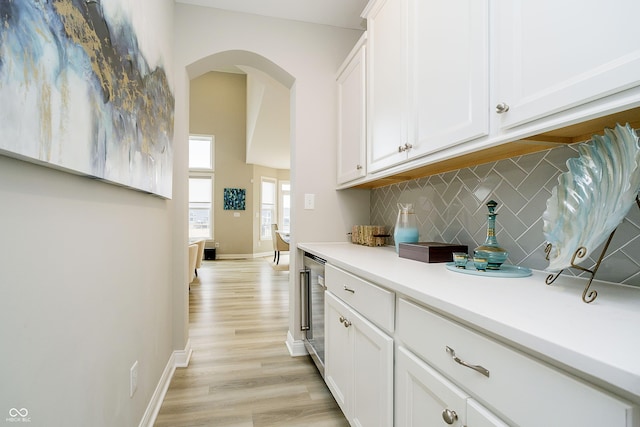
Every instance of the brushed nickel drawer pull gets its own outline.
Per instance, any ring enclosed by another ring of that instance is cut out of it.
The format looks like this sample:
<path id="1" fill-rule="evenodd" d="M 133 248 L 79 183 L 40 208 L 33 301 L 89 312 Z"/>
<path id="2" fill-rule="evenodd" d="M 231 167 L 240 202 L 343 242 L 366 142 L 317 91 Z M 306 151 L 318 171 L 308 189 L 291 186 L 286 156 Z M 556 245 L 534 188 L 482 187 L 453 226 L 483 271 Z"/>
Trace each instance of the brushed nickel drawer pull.
<path id="1" fill-rule="evenodd" d="M 343 287 L 345 291 L 352 293 L 355 293 L 355 290 L 348 288 L 347 285 L 343 285 L 345 286 Z"/>
<path id="2" fill-rule="evenodd" d="M 453 349 L 446 345 L 446 351 L 452 358 L 455 362 L 461 365 L 469 368 L 478 372 L 487 377 L 491 376 L 490 375 L 490 371 L 485 368 L 479 365 L 472 365 L 464 361 L 458 357 Z"/>

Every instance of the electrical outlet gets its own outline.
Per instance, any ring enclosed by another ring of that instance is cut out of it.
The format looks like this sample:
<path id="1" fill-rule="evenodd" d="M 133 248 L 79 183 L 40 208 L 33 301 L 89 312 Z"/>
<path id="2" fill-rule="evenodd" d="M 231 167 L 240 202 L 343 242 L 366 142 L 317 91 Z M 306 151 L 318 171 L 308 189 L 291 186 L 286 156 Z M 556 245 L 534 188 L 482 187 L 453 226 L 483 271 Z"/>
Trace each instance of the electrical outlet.
<path id="1" fill-rule="evenodd" d="M 219 242 L 215 242 L 215 248 L 219 248 Z"/>
<path id="2" fill-rule="evenodd" d="M 137 389 L 138 381 L 138 361 L 134 361 L 136 362 L 131 366 L 130 371 L 130 397 L 134 397 L 133 396 Z"/>

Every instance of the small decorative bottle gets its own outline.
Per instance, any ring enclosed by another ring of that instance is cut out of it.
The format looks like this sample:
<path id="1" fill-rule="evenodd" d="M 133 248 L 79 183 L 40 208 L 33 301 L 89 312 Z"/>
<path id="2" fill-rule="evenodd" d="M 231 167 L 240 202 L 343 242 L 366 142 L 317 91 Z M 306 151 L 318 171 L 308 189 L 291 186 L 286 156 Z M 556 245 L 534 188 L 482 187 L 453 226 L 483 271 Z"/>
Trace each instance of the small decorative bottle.
<path id="1" fill-rule="evenodd" d="M 413 204 L 409 203 L 401 204 L 403 203 L 398 203 L 398 215 L 394 231 L 394 239 L 396 252 L 399 253 L 399 243 L 409 243 L 418 242 L 419 236 L 415 214 L 413 208 Z"/>
<path id="2" fill-rule="evenodd" d="M 492 200 L 487 203 L 488 211 L 489 209 L 487 228 L 487 236 L 484 244 L 476 248 L 474 252 L 474 257 L 488 260 L 487 269 L 497 270 L 506 260 L 508 256 L 508 252 L 499 246 L 496 237 L 495 224 L 496 216 L 495 209 L 498 203 Z"/>

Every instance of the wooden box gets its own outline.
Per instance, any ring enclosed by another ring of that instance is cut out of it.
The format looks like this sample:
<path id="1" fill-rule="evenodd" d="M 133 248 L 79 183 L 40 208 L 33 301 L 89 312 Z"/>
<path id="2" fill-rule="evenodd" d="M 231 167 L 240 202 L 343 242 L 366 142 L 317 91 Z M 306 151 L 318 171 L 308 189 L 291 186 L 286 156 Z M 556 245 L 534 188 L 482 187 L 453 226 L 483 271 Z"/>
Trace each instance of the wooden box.
<path id="1" fill-rule="evenodd" d="M 468 246 L 464 245 L 453 244 L 437 242 L 419 242 L 415 243 L 399 243 L 399 257 L 430 263 L 453 262 L 452 252 L 463 252 L 468 253 Z"/>
<path id="2" fill-rule="evenodd" d="M 386 243 L 386 237 L 388 237 L 386 233 L 386 228 L 383 226 L 357 225 L 352 227 L 351 239 L 353 243 L 368 246 L 384 246 Z"/>

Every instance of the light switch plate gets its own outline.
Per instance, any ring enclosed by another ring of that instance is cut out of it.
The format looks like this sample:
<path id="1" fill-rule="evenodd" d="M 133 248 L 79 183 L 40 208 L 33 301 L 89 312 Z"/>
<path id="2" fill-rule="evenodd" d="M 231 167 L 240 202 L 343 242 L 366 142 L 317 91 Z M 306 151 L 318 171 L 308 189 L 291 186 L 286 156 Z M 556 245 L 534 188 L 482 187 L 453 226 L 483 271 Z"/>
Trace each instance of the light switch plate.
<path id="1" fill-rule="evenodd" d="M 307 210 L 311 210 L 315 209 L 315 194 L 305 194 L 304 197 L 304 209 Z"/>

